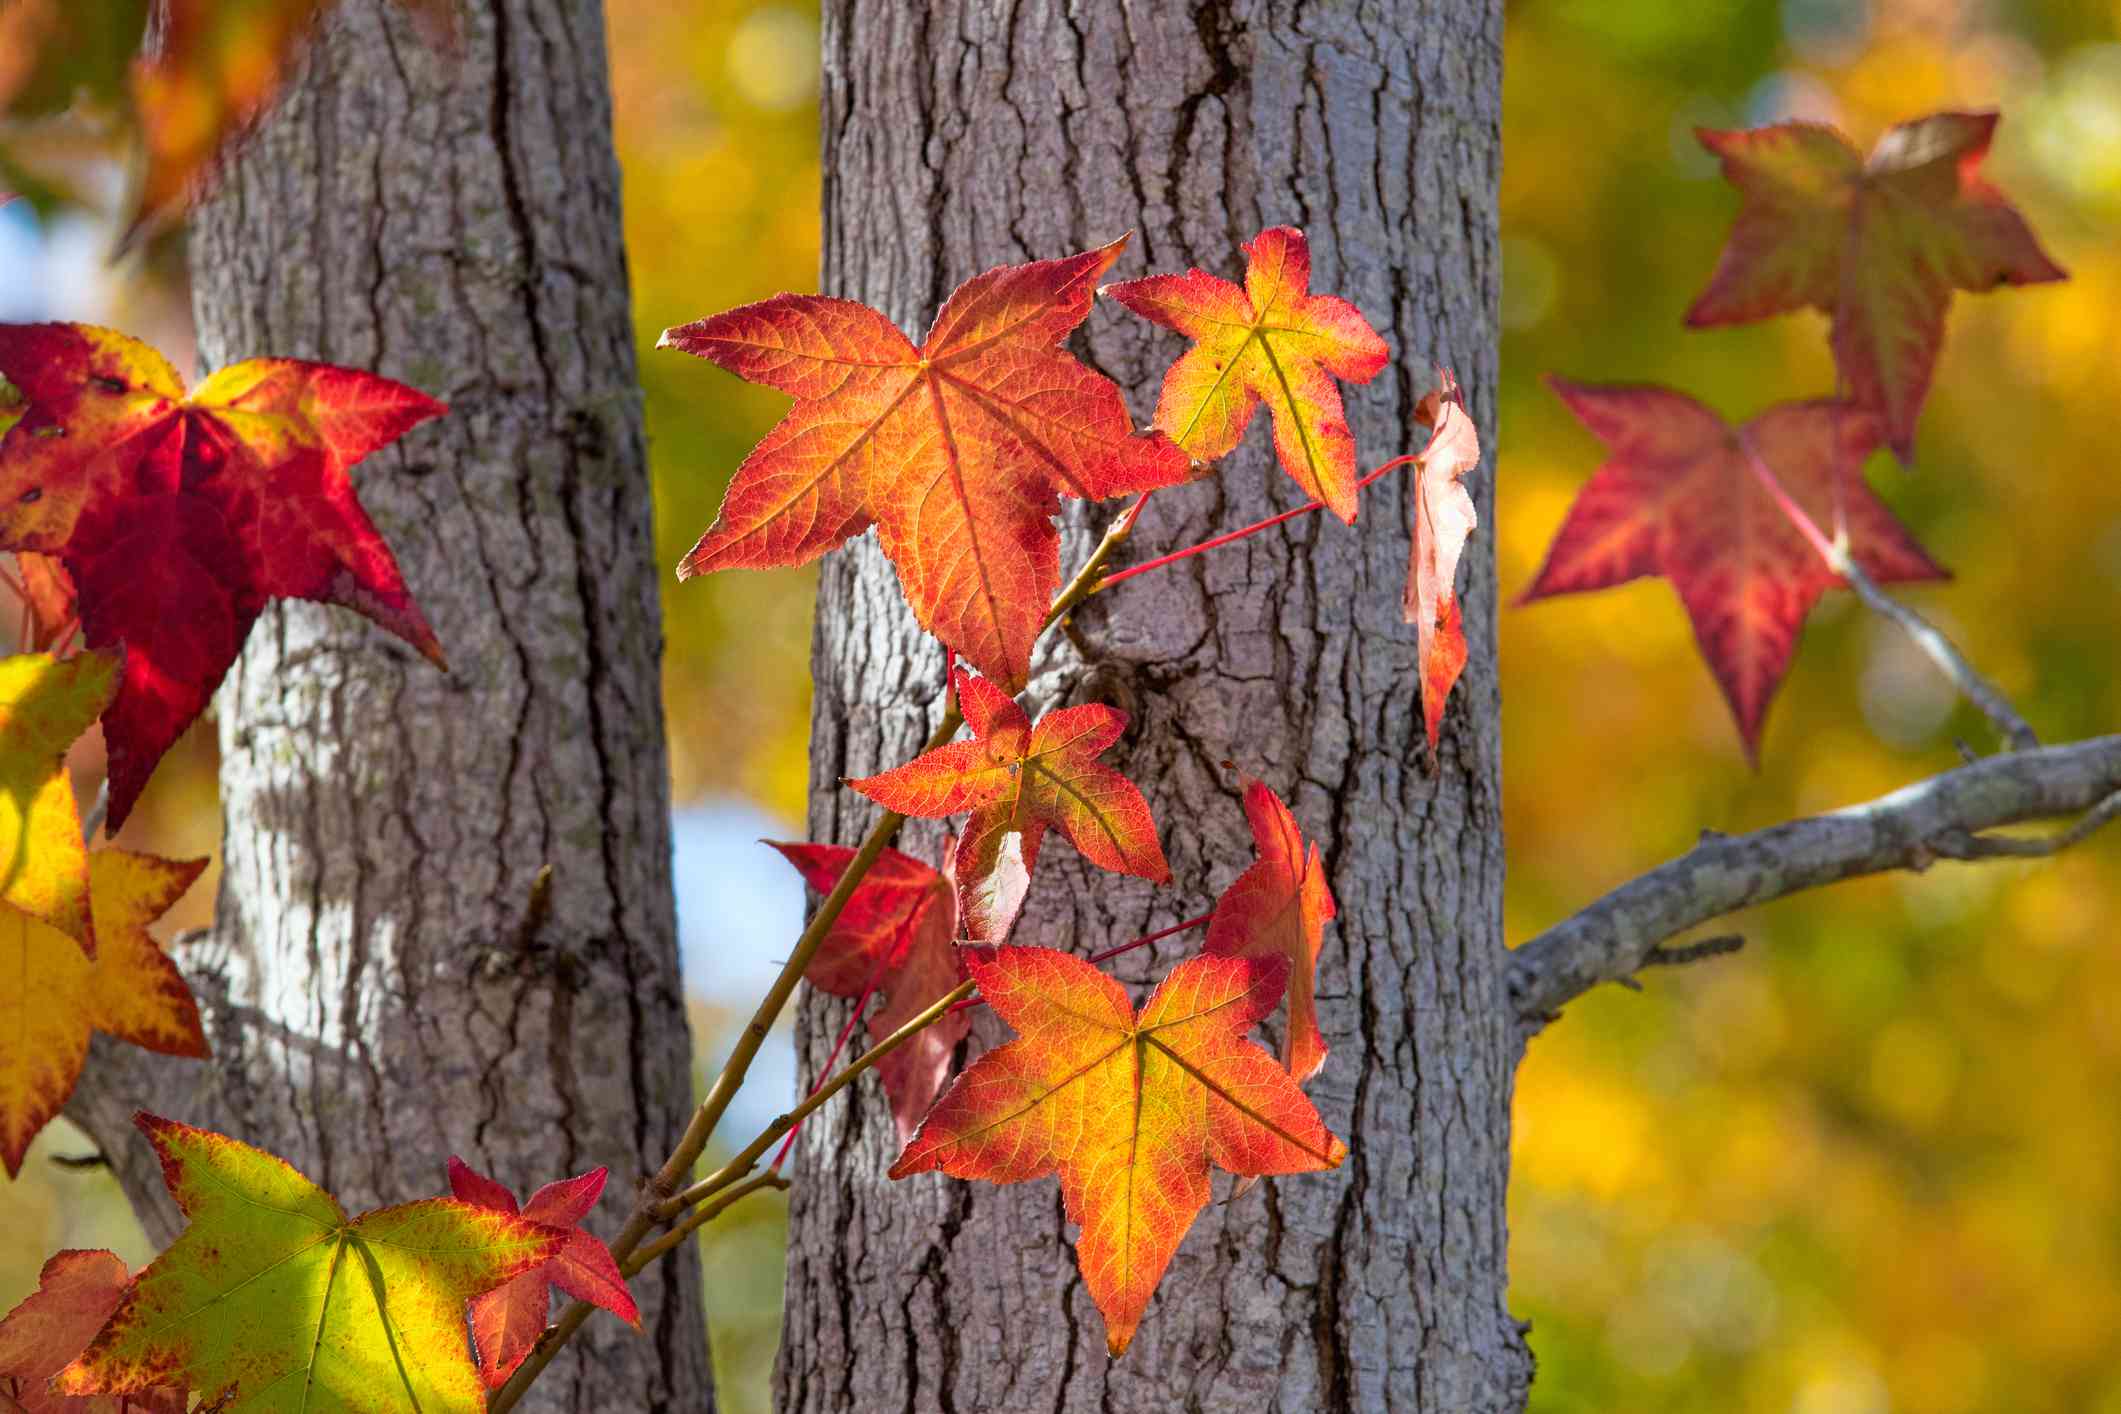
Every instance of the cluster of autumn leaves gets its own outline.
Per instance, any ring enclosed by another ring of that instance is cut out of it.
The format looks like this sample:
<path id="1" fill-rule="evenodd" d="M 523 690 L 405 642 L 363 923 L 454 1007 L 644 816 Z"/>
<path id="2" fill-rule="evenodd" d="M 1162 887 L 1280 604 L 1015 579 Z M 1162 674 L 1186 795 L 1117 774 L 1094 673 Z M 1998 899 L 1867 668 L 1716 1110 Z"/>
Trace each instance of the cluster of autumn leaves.
<path id="1" fill-rule="evenodd" d="M 1122 244 L 979 274 L 952 294 L 918 347 L 873 308 L 826 296 L 783 295 L 667 332 L 664 342 L 791 395 L 795 405 L 737 470 L 719 517 L 679 570 L 803 564 L 874 526 L 916 618 L 961 661 L 950 688 L 971 734 L 853 786 L 899 816 L 966 817 L 939 870 L 902 854 L 803 843 L 778 846 L 821 892 L 866 867 L 806 973 L 814 986 L 883 1004 L 869 1031 L 901 1040 L 878 1067 L 906 1144 L 893 1176 L 930 1170 L 1009 1183 L 1057 1173 L 1114 1354 L 1126 1347 L 1174 1250 L 1208 1198 L 1211 1166 L 1251 1176 L 1331 1168 L 1346 1155 L 1300 1088 L 1325 1061 L 1312 984 L 1331 899 L 1320 851 L 1265 783 L 1243 789 L 1259 857 L 1215 904 L 1200 953 L 1174 967 L 1140 1009 L 1090 959 L 1007 942 L 1050 828 L 1099 866 L 1162 883 L 1169 873 L 1142 793 L 1099 758 L 1124 732 L 1125 715 L 1095 703 L 1029 717 L 1013 699 L 1059 606 L 1059 498 L 1139 497 L 1207 475 L 1266 404 L 1279 462 L 1318 508 L 1352 522 L 1363 484 L 1337 382 L 1367 382 L 1389 358 L 1382 339 L 1347 301 L 1312 293 L 1306 238 L 1275 227 L 1248 244 L 1242 285 L 1198 270 L 1121 282 L 1102 293 L 1192 341 L 1165 377 L 1152 430 L 1135 430 L 1119 389 L 1060 346 L 1087 317 Z M 179 1055 L 205 1053 L 196 1006 L 148 930 L 201 867 L 86 846 L 63 753 L 100 718 L 109 764 L 109 823 L 122 823 L 161 755 L 203 707 L 268 598 L 303 597 L 355 608 L 436 662 L 441 649 L 352 490 L 352 465 L 444 408 L 371 373 L 271 358 L 222 369 L 191 393 L 153 350 L 108 329 L 0 325 L 0 369 L 18 397 L 0 418 L 0 548 L 17 552 L 35 651 L 0 661 L 0 961 L 28 984 L 1 1000 L 0 1106 L 0 1154 L 10 1171 L 74 1086 L 92 1027 Z M 1942 114 L 1894 129 L 1866 161 L 1830 130 L 1799 124 L 1704 138 L 1746 197 L 1734 236 L 1692 322 L 1731 322 L 1809 304 L 1828 311 L 1847 397 L 1773 408 L 1739 429 L 1666 389 L 1555 386 L 1612 453 L 1570 513 L 1528 598 L 1599 587 L 1648 573 L 1673 579 L 1750 749 L 1810 604 L 1839 577 L 1795 516 L 1831 525 L 1857 563 L 1882 582 L 1941 574 L 1861 480 L 1862 459 L 1881 442 L 1907 456 L 1951 289 L 2060 278 L 2010 206 L 1977 175 L 1994 116 Z M 632 1318 L 620 1268 L 581 1228 L 602 1173 L 548 1186 L 519 1213 L 509 1191 L 451 1161 L 454 1194 L 354 1217 L 283 1162 L 227 1137 L 142 1115 L 190 1227 L 136 1279 L 106 1254 L 62 1253 L 0 1332 L 0 1390 L 32 1411 L 101 1392 L 179 1408 L 189 1392 L 246 1406 L 298 1382 L 318 1406 L 376 1407 L 380 1388 L 433 1408 L 471 1407 L 521 1361 L 544 1324 L 549 1283 Z M 1406 618 L 1415 624 L 1429 743 L 1466 654 L 1453 580 L 1474 513 L 1461 477 L 1479 461 L 1477 441 L 1450 379 L 1420 405 Z M 949 1083 L 968 981 L 1017 1034 Z M 1249 1036 L 1287 1000 L 1279 1060 Z M 467 1302 L 480 1366 L 464 1350 Z"/>
<path id="2" fill-rule="evenodd" d="M 1998 115 L 1944 111 L 1894 127 L 1864 157 L 1834 128 L 1803 122 L 1697 135 L 1743 196 L 1738 218 L 1709 284 L 1685 315 L 1693 328 L 1742 323 L 1808 307 L 1826 314 L 1841 388 L 1835 397 L 1773 406 L 1738 428 L 1682 392 L 1642 385 L 1591 386 L 1553 378 L 1553 388 L 1610 453 L 1571 508 L 1525 600 L 1613 586 L 1643 576 L 1664 576 L 1677 591 L 1750 755 L 1756 756 L 1768 704 L 1791 662 L 1804 619 L 1825 590 L 1845 583 L 1829 554 L 1845 555 L 1877 584 L 1937 579 L 1946 575 L 1864 481 L 1863 462 L 1882 445 L 1911 462 L 1916 421 L 1930 386 L 1951 294 L 2064 279 L 2005 196 L 1979 174 Z"/>

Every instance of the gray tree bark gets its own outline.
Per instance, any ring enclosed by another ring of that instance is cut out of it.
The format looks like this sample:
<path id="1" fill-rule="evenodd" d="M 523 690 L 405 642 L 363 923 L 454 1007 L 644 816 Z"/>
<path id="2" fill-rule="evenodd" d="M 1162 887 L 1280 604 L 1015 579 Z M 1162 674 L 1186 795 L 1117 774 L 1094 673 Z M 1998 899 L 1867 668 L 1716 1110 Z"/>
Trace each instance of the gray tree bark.
<path id="1" fill-rule="evenodd" d="M 1495 573 L 1485 534 L 1467 548 L 1463 592 L 1472 656 L 1433 758 L 1422 736 L 1414 637 L 1398 613 L 1413 512 L 1405 486 L 1388 480 L 1369 492 L 1356 529 L 1317 516 L 1115 590 L 1078 613 L 1076 644 L 1055 636 L 1034 666 L 1032 708 L 1097 698 L 1126 708 L 1136 725 L 1112 757 L 1149 795 L 1175 874 L 1169 889 L 1092 872 L 1061 843 L 1046 852 L 1020 940 L 1090 951 L 1203 911 L 1252 856 L 1228 759 L 1277 788 L 1325 849 L 1341 917 L 1328 934 L 1317 990 L 1331 1056 L 1311 1093 L 1354 1152 L 1340 1172 L 1267 1181 L 1203 1213 L 1176 1257 L 1131 1351 L 1114 1363 L 1078 1275 L 1053 1182 L 1000 1189 L 939 1179 L 885 1180 L 899 1143 L 880 1093 L 869 1084 L 804 1129 L 793 1201 L 786 1333 L 775 1382 L 783 1413 L 859 1410 L 1491 1411 L 1523 1406 L 1531 1362 L 1505 1303 L 1505 1204 L 1514 1037 L 1503 981 Z M 1348 402 L 1367 461 L 1409 449 L 1410 416 L 1434 361 L 1456 367 L 1488 445 L 1494 437 L 1501 25 L 1499 0 L 1180 4 L 827 0 L 824 6 L 824 290 L 870 302 L 917 331 L 958 281 L 994 264 L 1058 255 L 1138 231 L 1115 276 L 1200 267 L 1235 276 L 1242 241 L 1280 221 L 1309 232 L 1319 288 L 1353 299 L 1394 345 L 1396 364 Z M 940 655 L 901 606 L 890 568 L 868 538 L 825 562 L 814 656 L 813 838 L 854 841 L 875 808 L 837 783 L 908 759 L 940 714 Z M 1134 540 L 1139 555 L 1194 542 L 1301 500 L 1274 462 L 1261 425 L 1209 483 L 1157 493 Z M 1179 341 L 1107 305 L 1094 314 L 1075 347 L 1128 390 L 1143 421 Z M 801 1004 L 798 1045 L 813 1074 L 849 1005 L 812 992 Z M 1195 946 L 1182 938 L 1117 963 L 1122 978 L 1144 985 Z M 1074 515 L 1063 573 L 1117 506 Z M 901 846 L 934 859 L 939 828 L 911 830 Z M 1008 1033 L 984 1015 L 967 1050 L 986 1049 Z M 1483 520 L 1490 518 L 1492 475 L 1474 477 Z"/>
<path id="2" fill-rule="evenodd" d="M 385 373 L 447 400 L 453 410 L 355 471 L 362 496 L 451 657 L 447 676 L 346 609 L 276 603 L 258 623 L 219 697 L 225 873 L 212 935 L 180 951 L 207 1017 L 213 1060 L 188 1066 L 103 1047 L 73 1112 L 103 1143 L 160 1242 L 178 1225 L 148 1153 L 123 1120 L 136 1105 L 216 1128 L 285 1157 L 355 1210 L 444 1192 L 452 1152 L 518 1190 L 604 1164 L 613 1178 L 595 1230 L 618 1227 L 636 1179 L 664 1160 L 690 1108 L 690 1048 L 675 949 L 666 764 L 658 673 L 661 633 L 600 3 L 595 0 L 478 0 L 459 64 L 436 56 L 386 0 L 343 0 L 294 85 L 194 217 L 191 256 L 202 367 L 258 355 L 312 357 Z M 712 1404 L 697 1263 L 689 1249 L 635 1279 L 644 1335 L 599 1319 L 537 1384 L 527 1409 L 703 1409 Z M 533 878 L 551 866 L 549 908 L 532 909 Z"/>

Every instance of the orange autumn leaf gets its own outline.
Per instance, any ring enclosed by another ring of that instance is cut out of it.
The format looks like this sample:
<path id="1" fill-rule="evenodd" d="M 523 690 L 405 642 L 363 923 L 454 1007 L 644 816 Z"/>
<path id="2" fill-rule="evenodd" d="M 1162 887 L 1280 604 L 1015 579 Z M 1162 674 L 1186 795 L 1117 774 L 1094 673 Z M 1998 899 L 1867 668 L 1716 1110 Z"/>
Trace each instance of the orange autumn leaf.
<path id="1" fill-rule="evenodd" d="M 1429 443 L 1418 456 L 1415 477 L 1415 525 L 1402 607 L 1404 622 L 1416 624 L 1425 727 L 1432 752 L 1437 748 L 1446 700 L 1469 658 L 1456 591 L 1456 573 L 1465 543 L 1478 523 L 1475 509 L 1462 477 L 1479 465 L 1480 451 L 1477 431 L 1466 411 L 1455 375 L 1440 369 L 1440 387 L 1422 397 L 1415 413 L 1416 423 L 1432 429 Z"/>
<path id="2" fill-rule="evenodd" d="M 1095 759 L 1118 741 L 1126 726 L 1126 715 L 1100 703 L 1048 711 L 1035 726 L 1013 699 L 992 681 L 959 672 L 955 685 L 971 739 L 943 745 L 893 770 L 846 783 L 898 814 L 932 818 L 970 812 L 952 862 L 961 900 L 990 886 L 995 870 L 1006 867 L 1031 875 L 1046 828 L 1057 827 L 1092 864 L 1161 883 L 1170 875 L 1146 800 L 1130 780 Z M 1013 848 L 1005 837 L 1021 836 Z M 970 913 L 986 908 L 975 900 Z"/>
<path id="3" fill-rule="evenodd" d="M 879 989 L 887 1001 L 866 1023 L 872 1042 L 885 1038 L 959 984 L 965 974 L 956 941 L 956 905 L 950 880 L 935 869 L 894 849 L 883 850 L 841 911 L 805 973 L 808 983 L 840 997 L 859 998 Z M 969 1029 L 969 1019 L 962 1012 L 946 1014 L 876 1065 L 902 1139 L 909 1136 L 943 1084 L 952 1054 Z M 769 841 L 821 895 L 834 887 L 857 851 L 844 846 Z"/>
<path id="4" fill-rule="evenodd" d="M 1075 1246 L 1084 1281 L 1104 1317 L 1111 1354 L 1124 1352 L 1178 1244 L 1210 1197 L 1210 1164 L 1240 1175 L 1288 1174 L 1337 1167 L 1347 1153 L 1282 1066 L 1246 1035 L 1280 1001 L 1288 968 L 1280 958 L 1195 957 L 1174 968 L 1137 1015 L 1121 985 L 1080 959 L 1052 948 L 968 948 L 966 960 L 983 996 L 1020 1036 L 975 1061 L 945 1092 L 890 1172 L 893 1179 L 931 1170 L 1000 1183 L 1022 1182 L 1059 1172 L 1068 1217 L 1081 1228 Z"/>
<path id="5" fill-rule="evenodd" d="M 64 661 L 45 654 L 17 654 L 0 659 L 0 905 L 59 932 L 92 953 L 94 944 L 89 866 L 77 800 L 63 757 L 110 703 L 119 683 L 119 665 L 112 656 L 86 652 Z"/>
<path id="6" fill-rule="evenodd" d="M 1288 1073 L 1300 1083 L 1319 1071 L 1329 1051 L 1316 1021 L 1315 978 L 1324 925 L 1336 916 L 1336 907 L 1325 873 L 1320 847 L 1315 841 L 1306 846 L 1293 815 L 1275 793 L 1260 780 L 1246 780 L 1243 800 L 1259 857 L 1221 895 L 1210 918 L 1203 951 L 1214 956 L 1279 957 L 1289 964 L 1288 998 L 1289 1014 L 1282 1054 Z"/>
<path id="7" fill-rule="evenodd" d="M 1589 386 L 1550 377 L 1549 382 L 1587 428 L 1608 445 L 1609 457 L 1577 497 L 1523 602 L 1661 575 L 1672 581 L 1690 618 L 1698 644 L 1731 708 L 1750 758 L 1755 759 L 1767 705 L 1792 659 L 1803 621 L 1824 590 L 1844 584 L 1773 501 L 1750 459 L 1756 456 L 1790 496 L 1828 534 L 1844 523 L 1855 561 L 1880 584 L 1947 577 L 1863 481 L 1862 463 L 1881 442 L 1881 422 L 1869 411 L 1829 400 L 1775 406 L 1738 429 L 1686 395 L 1653 386 Z"/>
<path id="8" fill-rule="evenodd" d="M 1743 196 L 1741 208 L 1711 281 L 1686 316 L 1697 327 L 1755 320 L 1810 305 L 1831 317 L 1833 355 L 1855 401 L 1883 412 L 1886 440 L 1905 461 L 1911 452 L 1915 424 L 1930 383 L 1952 292 L 2060 280 L 2067 274 L 2044 253 L 2019 212 L 1979 172 L 1997 121 L 1997 114 L 1942 112 L 1891 128 L 1865 158 L 1832 126 L 1793 122 L 1744 131 L 1696 133 Z"/>
<path id="9" fill-rule="evenodd" d="M 404 582 L 396 562 L 355 496 L 350 467 L 445 408 L 416 390 L 370 373 L 295 360 L 250 360 L 221 369 L 190 394 L 160 354 L 128 336 L 90 325 L 0 325 L 0 372 L 24 394 L 27 411 L 0 439 L 0 548 L 58 555 L 74 582 L 86 644 L 124 649 L 123 677 L 103 719 L 110 764 L 110 830 L 120 828 L 160 757 L 204 707 L 269 597 L 300 597 L 355 608 L 441 665 L 441 648 Z"/>
<path id="10" fill-rule="evenodd" d="M 1305 493 L 1351 523 L 1357 514 L 1355 446 L 1335 379 L 1368 383 L 1388 362 L 1389 348 L 1359 311 L 1343 298 L 1309 293 L 1310 255 L 1306 236 L 1294 227 L 1272 227 L 1246 244 L 1247 267 L 1243 287 L 1198 269 L 1116 283 L 1102 290 L 1134 312 L 1195 341 L 1165 374 L 1155 424 L 1195 458 L 1210 462 L 1234 450 L 1262 400 L 1269 406 L 1279 462 Z"/>
<path id="11" fill-rule="evenodd" d="M 550 1258 L 473 1299 L 469 1311 L 482 1382 L 490 1389 L 500 1388 L 528 1354 L 547 1323 L 550 1286 L 613 1313 L 638 1329 L 639 1313 L 621 1272 L 604 1243 L 580 1227 L 604 1188 L 608 1170 L 600 1167 L 576 1177 L 543 1185 L 520 1210 L 522 1218 L 561 1230 L 565 1239 Z M 453 1195 L 464 1203 L 516 1217 L 519 1211 L 513 1192 L 452 1156 L 447 1167 Z"/>
<path id="12" fill-rule="evenodd" d="M 147 930 L 186 892 L 208 861 L 174 861 L 108 848 L 97 851 L 88 861 L 98 950 L 87 958 L 72 939 L 16 909 L 0 905 L 0 974 L 10 981 L 0 992 L 0 1161 L 14 1177 L 33 1138 L 62 1108 L 73 1091 L 95 1030 L 158 1053 L 196 1057 L 209 1054 L 196 1004 L 181 974 Z"/>
<path id="13" fill-rule="evenodd" d="M 735 375 L 794 395 L 796 404 L 738 468 L 715 523 L 679 565 L 680 579 L 721 569 L 804 564 L 874 525 L 919 623 L 987 675 L 1019 688 L 1026 678 L 1031 647 L 1059 583 L 1058 496 L 1099 499 L 1176 484 L 1192 473 L 1188 458 L 1160 434 L 1135 434 L 1119 389 L 1058 345 L 1089 313 L 1096 280 L 1116 259 L 1125 238 L 1095 251 L 987 271 L 957 288 L 918 348 L 880 313 L 855 301 L 788 293 L 664 332 L 660 343 L 711 360 Z"/>
<path id="14" fill-rule="evenodd" d="M 188 1403 L 183 1388 L 150 1389 L 137 1394 L 72 1396 L 50 1391 L 50 1378 L 82 1352 L 120 1304 L 131 1282 L 124 1262 L 111 1252 L 96 1250 L 62 1250 L 44 1262 L 38 1288 L 0 1320 L 0 1409 L 10 1414 L 183 1414 Z"/>
<path id="15" fill-rule="evenodd" d="M 337 1201 L 281 1159 L 219 1134 L 143 1113 L 134 1118 L 160 1157 L 163 1178 L 189 1224 L 170 1247 L 140 1272 L 100 1335 L 53 1379 L 54 1391 L 73 1395 L 134 1393 L 181 1382 L 228 1414 L 299 1408 L 307 1414 L 362 1414 L 417 1408 L 429 1414 L 474 1414 L 484 1408 L 484 1391 L 467 1350 L 464 1309 L 469 1300 L 552 1258 L 566 1239 L 558 1229 L 453 1199 L 434 1198 L 377 1209 L 349 1219 Z"/>

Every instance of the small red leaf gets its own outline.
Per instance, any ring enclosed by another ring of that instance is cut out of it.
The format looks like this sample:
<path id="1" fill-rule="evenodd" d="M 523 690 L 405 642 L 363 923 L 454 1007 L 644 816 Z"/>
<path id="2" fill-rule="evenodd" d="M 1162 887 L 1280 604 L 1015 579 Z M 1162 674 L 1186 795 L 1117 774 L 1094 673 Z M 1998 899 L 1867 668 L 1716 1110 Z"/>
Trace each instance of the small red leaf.
<path id="1" fill-rule="evenodd" d="M 1243 799 L 1259 858 L 1224 891 L 1211 916 L 1203 950 L 1211 955 L 1279 957 L 1289 963 L 1289 1017 L 1282 1054 L 1288 1073 L 1300 1083 L 1315 1075 L 1329 1053 L 1316 1019 L 1315 978 L 1324 925 L 1337 915 L 1317 842 L 1306 847 L 1292 813 L 1274 792 L 1259 780 L 1247 780 Z"/>
<path id="2" fill-rule="evenodd" d="M 528 1354 L 547 1323 L 549 1284 L 609 1311 L 638 1328 L 638 1310 L 615 1261 L 603 1243 L 579 1227 L 602 1192 L 608 1171 L 600 1167 L 574 1178 L 544 1185 L 520 1211 L 522 1219 L 565 1231 L 564 1239 L 550 1258 L 471 1300 L 471 1324 L 479 1358 L 479 1377 L 488 1389 L 499 1388 Z M 452 1155 L 447 1164 L 453 1194 L 462 1202 L 516 1216 L 519 1210 L 512 1192 Z"/>
<path id="3" fill-rule="evenodd" d="M 964 974 L 954 937 L 952 891 L 945 877 L 934 869 L 893 849 L 881 852 L 823 940 L 804 977 L 813 985 L 839 996 L 861 997 L 873 987 L 885 992 L 886 1002 L 866 1023 L 872 1041 L 882 1040 L 959 984 Z M 878 1063 L 877 1068 L 902 1137 L 909 1135 L 942 1086 L 953 1051 L 969 1029 L 969 1018 L 955 1013 L 942 1018 Z M 846 846 L 771 842 L 821 894 L 832 890 L 857 851 Z"/>
<path id="4" fill-rule="evenodd" d="M 121 1304 L 131 1283 L 123 1261 L 108 1251 L 65 1250 L 53 1255 L 42 1267 L 38 1289 L 0 1319 L 0 1408 L 11 1414 L 181 1414 L 188 1404 L 183 1388 L 157 1387 L 121 1398 L 105 1395 L 73 1396 L 50 1391 L 50 1378 L 81 1354 Z"/>
<path id="5" fill-rule="evenodd" d="M 1788 494 L 1821 526 L 1845 524 L 1853 557 L 1881 584 L 1947 577 L 1863 481 L 1861 464 L 1880 443 L 1881 421 L 1866 410 L 1829 400 L 1775 406 L 1737 430 L 1693 399 L 1658 386 L 1587 386 L 1550 377 L 1550 385 L 1611 452 L 1571 508 L 1523 601 L 1607 587 L 1652 574 L 1670 578 L 1689 615 L 1699 645 L 1734 714 L 1749 757 L 1754 759 L 1767 706 L 1790 662 L 1803 621 L 1824 590 L 1843 584 L 1769 496 L 1748 460 L 1748 450 L 1762 459 Z"/>

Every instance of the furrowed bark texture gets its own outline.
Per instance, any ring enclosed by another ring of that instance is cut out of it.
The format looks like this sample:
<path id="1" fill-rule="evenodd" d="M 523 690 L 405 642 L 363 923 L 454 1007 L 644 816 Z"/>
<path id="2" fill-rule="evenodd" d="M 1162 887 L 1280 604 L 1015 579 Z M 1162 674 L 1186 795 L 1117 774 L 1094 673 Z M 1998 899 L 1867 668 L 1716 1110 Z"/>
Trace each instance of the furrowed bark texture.
<path id="1" fill-rule="evenodd" d="M 1320 963 L 1321 1020 L 1333 1053 L 1310 1092 L 1354 1153 L 1338 1173 L 1266 1181 L 1200 1215 L 1130 1351 L 1115 1363 L 1074 1263 L 1057 1186 L 885 1180 L 900 1144 L 871 1082 L 804 1129 L 793 1198 L 787 1327 L 776 1380 L 783 1412 L 899 1410 L 1492 1411 L 1522 1407 L 1530 1361 L 1505 1304 L 1505 1210 L 1513 1040 L 1503 984 L 1494 567 L 1485 531 L 1467 549 L 1464 592 L 1472 661 L 1452 700 L 1438 760 L 1423 741 L 1414 634 L 1398 613 L 1413 518 L 1407 482 L 1373 488 L 1356 529 L 1321 515 L 1117 588 L 1076 615 L 1081 650 L 1056 634 L 1033 667 L 1032 708 L 1103 699 L 1129 711 L 1135 726 L 1112 756 L 1149 794 L 1176 877 L 1168 889 L 1089 870 L 1062 841 L 1046 850 L 1020 940 L 1089 951 L 1201 912 L 1252 857 L 1230 760 L 1278 789 L 1325 847 L 1341 912 Z M 1409 449 L 1409 417 L 1437 362 L 1459 371 L 1485 438 L 1494 436 L 1501 12 L 1497 3 L 1145 5 L 828 0 L 824 7 L 825 291 L 871 302 L 917 332 L 956 283 L 990 265 L 1059 255 L 1137 231 L 1113 278 L 1197 266 L 1236 277 L 1241 243 L 1275 222 L 1309 232 L 1318 288 L 1352 298 L 1394 345 L 1395 366 L 1348 400 L 1367 463 Z M 868 538 L 825 562 L 814 652 L 813 837 L 853 842 L 875 810 L 837 782 L 907 760 L 940 712 L 940 655 L 901 606 L 891 569 Z M 1204 483 L 1156 494 L 1130 549 L 1138 558 L 1199 540 L 1302 500 L 1271 458 L 1264 412 L 1246 444 Z M 1103 300 L 1074 347 L 1127 388 L 1141 421 L 1180 342 Z M 812 993 L 800 1006 L 804 1068 L 817 1068 L 849 1004 Z M 1124 980 L 1145 985 L 1198 943 L 1187 937 L 1115 963 Z M 1074 515 L 1062 572 L 1078 561 L 1118 503 Z M 917 823 L 904 846 L 933 860 L 941 830 Z M 970 1053 L 1008 1034 L 981 1011 Z M 1485 524 L 1493 478 L 1474 476 Z"/>
<path id="2" fill-rule="evenodd" d="M 448 1191 L 443 1162 L 453 1152 L 516 1189 L 608 1164 L 613 1184 L 594 1229 L 616 1229 L 636 1178 L 665 1158 L 690 1106 L 690 1051 L 675 949 L 666 764 L 658 676 L 660 624 L 600 6 L 595 0 L 486 0 L 467 6 L 467 49 L 455 67 L 418 39 L 401 6 L 343 0 L 301 77 L 194 218 L 191 256 L 203 368 L 254 355 L 308 356 L 377 371 L 444 398 L 452 412 L 356 469 L 356 483 L 450 655 L 446 676 L 347 609 L 277 604 L 258 623 L 219 697 L 226 868 L 213 936 L 181 952 L 201 988 L 215 1059 L 203 1068 L 152 1061 L 130 1094 L 105 1086 L 74 1112 L 95 1127 L 164 1240 L 174 1223 L 142 1143 L 116 1123 L 135 1104 L 218 1128 L 285 1157 L 355 1210 Z M 702 1409 L 711 1405 L 698 1268 L 690 1249 L 636 1278 L 644 1334 L 599 1318 L 535 1387 L 528 1409 Z M 531 910 L 533 877 L 551 865 L 549 910 Z"/>

